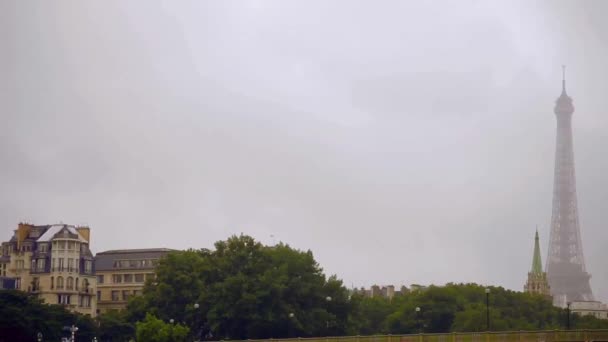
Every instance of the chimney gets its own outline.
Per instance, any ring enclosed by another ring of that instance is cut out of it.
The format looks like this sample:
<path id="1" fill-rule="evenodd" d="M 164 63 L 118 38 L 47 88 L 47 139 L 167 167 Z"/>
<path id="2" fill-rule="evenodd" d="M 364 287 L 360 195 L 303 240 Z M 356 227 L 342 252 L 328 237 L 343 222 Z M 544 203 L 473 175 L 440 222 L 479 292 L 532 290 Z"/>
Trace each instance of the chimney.
<path id="1" fill-rule="evenodd" d="M 81 227 L 76 227 L 76 229 L 81 236 L 88 242 L 90 243 L 90 228 L 86 226 L 79 226 Z"/>

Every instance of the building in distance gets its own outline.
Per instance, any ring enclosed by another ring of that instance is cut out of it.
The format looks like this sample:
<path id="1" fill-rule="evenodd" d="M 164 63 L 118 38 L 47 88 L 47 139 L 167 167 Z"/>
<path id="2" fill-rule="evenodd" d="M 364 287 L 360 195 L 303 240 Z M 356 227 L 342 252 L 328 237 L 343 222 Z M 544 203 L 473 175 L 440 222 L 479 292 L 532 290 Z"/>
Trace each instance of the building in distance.
<path id="1" fill-rule="evenodd" d="M 173 250 L 162 248 L 153 248 L 151 249 L 135 249 L 113 250 L 97 253 L 95 257 L 95 267 L 97 279 L 97 297 L 98 313 L 103 313 L 112 310 L 122 310 L 126 308 L 128 300 L 131 296 L 135 296 L 140 295 L 147 280 L 155 278 L 155 268 L 161 258 Z"/>
<path id="2" fill-rule="evenodd" d="M 576 314 L 583 315 L 588 315 L 593 316 L 597 318 L 604 319 L 608 319 L 608 305 L 602 303 L 598 301 L 575 301 L 570 303 L 570 308 L 571 312 Z"/>
<path id="3" fill-rule="evenodd" d="M 363 287 L 358 289 L 356 288 L 352 290 L 352 294 L 358 294 L 363 296 L 372 298 L 375 297 L 380 297 L 390 299 L 394 298 L 396 296 L 404 295 L 411 292 L 422 291 L 428 287 L 422 285 L 412 284 L 409 289 L 405 286 L 401 286 L 397 291 L 394 285 L 388 285 L 384 286 L 374 285 L 367 289 Z"/>

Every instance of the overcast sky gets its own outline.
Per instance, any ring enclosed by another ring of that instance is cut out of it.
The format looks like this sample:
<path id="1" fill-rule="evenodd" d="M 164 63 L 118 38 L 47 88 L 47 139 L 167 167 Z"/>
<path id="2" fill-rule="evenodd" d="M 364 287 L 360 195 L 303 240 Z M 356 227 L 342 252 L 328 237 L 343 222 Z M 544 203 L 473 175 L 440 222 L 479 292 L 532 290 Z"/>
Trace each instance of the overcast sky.
<path id="1" fill-rule="evenodd" d="M 608 158 L 608 64 L 608 2 L 598 1 L 286 1 L 9 1 L 0 1 L 0 210 L 1 240 L 9 239 L 18 222 L 86 224 L 92 227 L 92 249 L 167 247 L 176 249 L 210 247 L 215 241 L 243 232 L 269 244 L 280 240 L 302 249 L 311 249 L 328 274 L 336 274 L 349 285 L 475 282 L 521 290 L 531 265 L 534 231 L 538 224 L 544 262 L 546 258 L 552 198 L 555 134 L 554 102 L 561 90 L 561 64 L 568 64 L 568 90 L 577 108 L 573 119 L 580 217 L 587 266 L 596 298 L 608 301 Z"/>

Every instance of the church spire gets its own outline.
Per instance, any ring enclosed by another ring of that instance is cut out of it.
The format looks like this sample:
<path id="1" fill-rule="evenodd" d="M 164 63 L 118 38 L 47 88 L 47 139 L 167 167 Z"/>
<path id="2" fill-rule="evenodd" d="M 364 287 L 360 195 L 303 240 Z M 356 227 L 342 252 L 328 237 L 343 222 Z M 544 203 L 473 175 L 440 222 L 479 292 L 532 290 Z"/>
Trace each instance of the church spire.
<path id="1" fill-rule="evenodd" d="M 538 230 L 536 230 L 535 239 L 532 267 L 531 272 L 532 273 L 536 275 L 542 275 L 543 271 L 542 268 L 542 264 L 540 251 L 539 240 Z"/>
<path id="2" fill-rule="evenodd" d="M 532 267 L 528 275 L 528 279 L 524 287 L 524 291 L 530 293 L 535 294 L 539 294 L 550 298 L 550 287 L 548 283 L 546 274 L 547 273 L 543 272 L 542 265 L 540 250 L 539 237 L 538 230 L 537 228 L 535 235 L 535 240 Z"/>

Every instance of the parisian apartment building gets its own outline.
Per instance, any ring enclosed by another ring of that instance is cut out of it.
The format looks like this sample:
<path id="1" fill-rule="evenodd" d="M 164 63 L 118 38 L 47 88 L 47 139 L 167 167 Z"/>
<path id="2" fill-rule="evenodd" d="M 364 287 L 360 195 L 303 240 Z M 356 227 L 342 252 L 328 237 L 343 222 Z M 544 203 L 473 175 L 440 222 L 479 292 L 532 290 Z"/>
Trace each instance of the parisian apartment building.
<path id="1" fill-rule="evenodd" d="M 154 249 L 137 249 L 113 250 L 97 253 L 95 257 L 95 273 L 97 277 L 97 305 L 99 313 L 104 313 L 111 310 L 121 310 L 126 308 L 129 297 L 140 295 L 146 281 L 153 279 L 155 275 L 154 270 L 159 260 L 172 250 L 163 248 L 156 248 Z"/>
<path id="2" fill-rule="evenodd" d="M 94 257 L 91 251 L 91 228 L 63 224 L 45 225 L 36 225 L 20 223 L 10 239 L 0 244 L 0 289 L 15 289 L 27 292 L 40 298 L 46 303 L 63 305 L 71 311 L 93 316 L 112 310 L 125 310 L 129 298 L 141 294 L 146 281 L 155 277 L 154 270 L 159 260 L 172 250 L 164 248 L 113 250 L 97 253 Z"/>
<path id="3" fill-rule="evenodd" d="M 95 316 L 97 311 L 96 288 L 96 277 L 94 273 L 94 258 L 90 250 L 90 229 L 86 227 L 80 227 L 62 224 L 38 226 L 24 223 L 20 223 L 9 241 L 2 242 L 0 252 L 0 282 L 3 288 L 12 288 L 28 292 L 41 298 L 45 303 L 63 305 L 72 311 Z"/>

